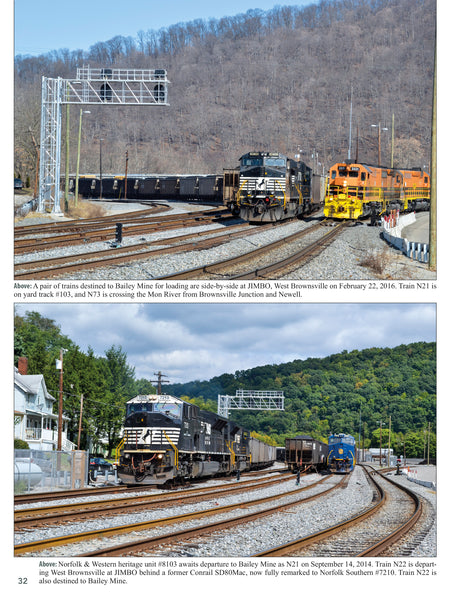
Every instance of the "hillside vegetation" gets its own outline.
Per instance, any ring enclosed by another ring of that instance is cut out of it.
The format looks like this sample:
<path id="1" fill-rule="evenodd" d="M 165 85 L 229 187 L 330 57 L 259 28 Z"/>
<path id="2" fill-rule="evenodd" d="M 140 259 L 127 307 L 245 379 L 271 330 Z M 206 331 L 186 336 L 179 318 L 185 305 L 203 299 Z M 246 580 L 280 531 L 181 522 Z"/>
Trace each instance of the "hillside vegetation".
<path id="1" fill-rule="evenodd" d="M 31 133 L 40 140 L 41 76 L 75 78 L 77 66 L 168 69 L 170 107 L 123 107 L 94 106 L 84 117 L 80 172 L 99 172 L 99 141 L 102 137 L 103 172 L 124 172 L 126 149 L 129 153 L 129 171 L 133 173 L 222 173 L 222 168 L 235 166 L 243 153 L 252 150 L 279 151 L 292 156 L 300 145 L 304 160 L 320 172 L 349 154 L 350 103 L 352 98 L 352 133 L 351 158 L 355 158 L 359 138 L 359 159 L 377 164 L 378 131 L 373 124 L 389 128 L 381 133 L 382 163 L 390 165 L 392 118 L 394 113 L 394 160 L 396 167 L 430 166 L 431 120 L 436 11 L 435 0 L 320 0 L 318 4 L 298 7 L 276 7 L 271 11 L 251 10 L 247 13 L 209 21 L 197 20 L 156 31 L 144 22 L 136 38 L 119 36 L 95 43 L 88 52 L 62 49 L 38 57 L 18 56 L 15 62 L 15 172 L 33 182 L 36 159 Z M 79 106 L 70 106 L 70 171 L 75 170 Z"/>
<path id="2" fill-rule="evenodd" d="M 320 359 L 311 358 L 278 365 L 268 365 L 213 378 L 209 381 L 195 381 L 191 383 L 165 386 L 165 392 L 188 398 L 210 410 L 217 411 L 217 395 L 235 395 L 237 389 L 256 390 L 283 390 L 285 395 L 285 411 L 232 411 L 231 418 L 243 426 L 267 436 L 279 445 L 283 445 L 285 438 L 304 433 L 325 441 L 330 433 L 342 432 L 365 438 L 365 447 L 379 445 L 380 422 L 382 423 L 383 435 L 387 437 L 390 416 L 394 445 L 403 454 L 402 442 L 415 440 L 413 445 L 423 446 L 423 432 L 430 422 L 432 431 L 436 429 L 436 343 L 414 343 L 393 348 L 373 348 L 360 351 L 344 352 Z M 420 448 L 415 448 L 415 456 Z"/>

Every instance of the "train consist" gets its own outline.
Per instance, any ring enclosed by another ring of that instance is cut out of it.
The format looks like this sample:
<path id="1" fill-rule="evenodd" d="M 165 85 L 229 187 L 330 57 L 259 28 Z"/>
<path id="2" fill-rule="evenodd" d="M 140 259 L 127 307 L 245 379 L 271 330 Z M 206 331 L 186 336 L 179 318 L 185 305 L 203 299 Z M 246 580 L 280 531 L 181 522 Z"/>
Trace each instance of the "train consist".
<path id="1" fill-rule="evenodd" d="M 355 440 L 353 436 L 345 434 L 334 434 L 329 437 L 328 467 L 332 472 L 341 473 L 347 473 L 353 470 L 356 463 L 356 451 Z"/>
<path id="2" fill-rule="evenodd" d="M 80 175 L 78 190 L 84 199 L 106 199 L 136 201 L 167 200 L 178 200 L 222 204 L 228 207 L 233 213 L 250 222 L 268 222 L 279 221 L 292 217 L 308 214 L 322 206 L 321 176 L 313 174 L 311 169 L 302 162 L 293 160 L 280 153 L 264 152 L 250 152 L 239 158 L 240 166 L 234 169 L 224 169 L 223 175 L 109 175 Z M 71 176 L 69 180 L 69 188 L 72 193 L 75 189 L 75 177 Z"/>
<path id="3" fill-rule="evenodd" d="M 264 468 L 273 464 L 276 458 L 276 448 L 268 445 L 252 437 L 249 432 L 230 420 L 208 411 L 200 410 L 198 406 L 169 395 L 139 395 L 126 403 L 126 413 L 123 439 L 121 444 L 117 470 L 118 477 L 124 484 L 141 485 L 165 484 L 185 480 Z"/>
<path id="4" fill-rule="evenodd" d="M 371 217 L 371 222 L 375 222 L 380 215 L 389 213 L 394 210 L 405 212 L 417 210 L 428 210 L 430 206 L 430 176 L 424 171 L 420 169 L 395 169 L 359 163 L 341 162 L 332 166 L 330 170 L 327 191 L 324 201 L 324 215 L 331 218 L 356 220 L 367 217 Z"/>
<path id="5" fill-rule="evenodd" d="M 238 190 L 234 191 L 233 197 L 229 205 L 232 210 L 239 213 L 242 219 L 249 222 L 273 222 L 307 214 L 320 207 L 320 200 L 319 187 L 313 180 L 312 170 L 306 164 L 299 160 L 295 161 L 282 154 L 273 152 L 249 152 L 240 158 Z"/>
<path id="6" fill-rule="evenodd" d="M 94 174 L 79 176 L 79 195 L 86 199 L 97 199 L 101 197 L 106 199 L 135 201 L 170 200 L 199 201 L 217 203 L 223 203 L 223 176 L 207 174 L 203 175 L 139 175 L 135 174 L 125 175 L 105 175 L 99 176 Z M 72 193 L 75 188 L 75 177 L 71 176 L 69 188 Z"/>
<path id="7" fill-rule="evenodd" d="M 430 175 L 421 169 L 395 169 L 354 162 L 338 162 L 330 168 L 326 186 L 326 178 L 316 174 L 303 162 L 276 152 L 248 152 L 239 159 L 239 168 L 225 169 L 222 175 L 114 175 L 110 176 L 84 175 L 79 177 L 79 193 L 86 199 L 99 198 L 134 201 L 175 200 L 222 204 L 246 221 L 254 223 L 269 223 L 309 214 L 323 206 L 325 218 L 356 220 L 370 217 L 373 224 L 380 216 L 396 210 L 403 212 L 430 209 Z M 71 176 L 69 180 L 69 188 L 71 192 L 75 190 L 75 177 Z"/>
<path id="8" fill-rule="evenodd" d="M 311 437 L 303 435 L 285 439 L 285 461 L 288 468 L 295 472 L 301 470 L 309 471 L 310 470 L 317 471 L 326 468 L 329 448 L 328 445 Z"/>

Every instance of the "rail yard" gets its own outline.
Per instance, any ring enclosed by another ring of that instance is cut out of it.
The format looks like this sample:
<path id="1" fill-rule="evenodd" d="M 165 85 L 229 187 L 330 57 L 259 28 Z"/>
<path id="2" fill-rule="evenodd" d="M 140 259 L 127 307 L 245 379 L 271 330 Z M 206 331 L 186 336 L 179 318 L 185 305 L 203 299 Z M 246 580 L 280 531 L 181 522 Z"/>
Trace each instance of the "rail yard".
<path id="1" fill-rule="evenodd" d="M 436 496 L 434 491 L 394 474 L 383 475 L 371 466 L 357 465 L 351 474 L 304 473 L 296 486 L 294 473 L 274 469 L 243 475 L 240 481 L 219 479 L 187 486 L 171 492 L 148 486 L 141 491 L 122 486 L 99 489 L 96 497 L 90 489 L 77 495 L 34 500 L 34 496 L 17 498 L 15 513 L 15 556 L 160 556 L 182 557 L 235 556 L 339 556 L 436 556 Z"/>
<path id="2" fill-rule="evenodd" d="M 26 225 L 28 219 L 17 221 L 15 229 L 15 279 L 101 279 L 105 280 L 182 279 L 280 278 L 301 279 L 427 279 L 435 276 L 424 265 L 407 259 L 398 251 L 388 246 L 380 237 L 378 229 L 348 222 L 336 223 L 324 218 L 321 210 L 301 219 L 289 219 L 281 222 L 256 225 L 245 222 L 224 208 L 165 201 L 152 206 L 114 203 L 122 212 L 91 219 L 64 220 Z"/>

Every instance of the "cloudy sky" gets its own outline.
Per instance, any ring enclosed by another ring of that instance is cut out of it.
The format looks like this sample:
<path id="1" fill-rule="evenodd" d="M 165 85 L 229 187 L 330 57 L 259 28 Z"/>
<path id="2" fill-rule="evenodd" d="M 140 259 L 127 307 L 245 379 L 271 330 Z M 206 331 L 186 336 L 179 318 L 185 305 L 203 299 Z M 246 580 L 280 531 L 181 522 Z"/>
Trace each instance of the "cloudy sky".
<path id="1" fill-rule="evenodd" d="M 121 346 L 138 378 L 152 379 L 154 372 L 162 371 L 172 383 L 209 379 L 220 374 L 267 364 L 277 364 L 310 357 L 322 357 L 345 350 L 361 349 L 371 347 L 392 347 L 405 343 L 436 340 L 436 304 L 326 304 L 51 304 L 16 304 L 17 313 L 24 315 L 26 311 L 35 311 L 54 320 L 61 327 L 62 333 L 69 337 L 85 352 L 89 346 L 100 356 L 113 345 Z"/>

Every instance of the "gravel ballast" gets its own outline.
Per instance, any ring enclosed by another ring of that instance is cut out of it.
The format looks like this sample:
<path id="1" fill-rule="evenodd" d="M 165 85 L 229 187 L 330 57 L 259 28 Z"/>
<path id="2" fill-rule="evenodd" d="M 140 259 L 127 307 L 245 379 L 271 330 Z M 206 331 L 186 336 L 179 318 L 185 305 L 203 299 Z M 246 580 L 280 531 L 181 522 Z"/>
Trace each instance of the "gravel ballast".
<path id="1" fill-rule="evenodd" d="M 360 223 L 347 229 L 317 257 L 290 273 L 278 278 L 290 280 L 325 280 L 410 279 L 423 280 L 436 278 L 436 273 L 428 269 L 427 265 L 407 258 L 398 250 L 388 245 L 381 237 L 381 229 Z M 117 265 L 92 269 L 61 275 L 59 279 L 132 280 L 146 280 L 160 278 L 192 268 L 206 265 L 245 253 L 296 232 L 308 226 L 308 222 L 297 220 L 271 230 L 261 231 L 259 225 L 242 237 L 209 249 L 171 254 L 167 256 L 136 260 L 126 265 Z M 108 243 L 97 242 L 65 249 L 55 249 L 45 252 L 37 252 L 17 257 L 19 262 L 44 258 L 52 258 L 66 254 L 74 255 L 95 250 L 108 249 Z M 190 204 L 174 203 L 169 214 L 176 214 L 206 209 L 211 207 Z M 223 232 L 227 232 L 227 226 L 214 224 L 177 230 L 179 235 L 214 229 Z M 177 235 L 175 230 L 142 236 L 147 242 L 160 240 Z M 114 203 L 106 203 L 114 211 L 131 211 L 135 209 L 133 203 L 116 207 Z M 127 246 L 141 241 L 140 236 L 123 239 L 123 246 Z M 138 208 L 147 208 L 141 204 Z"/>

